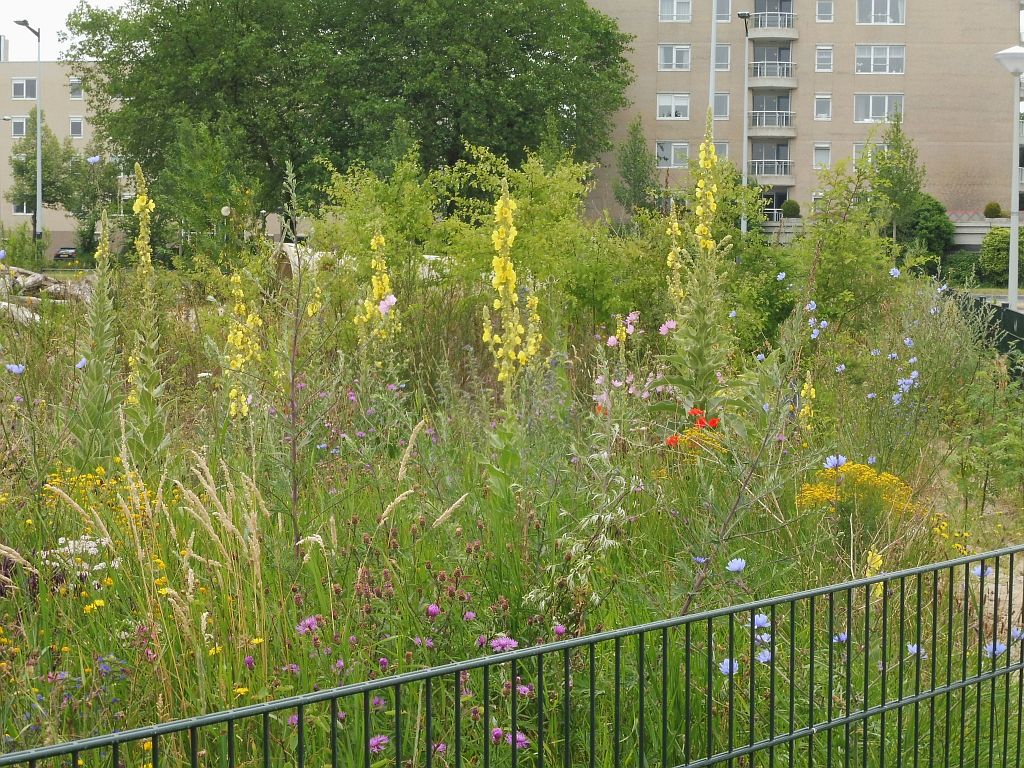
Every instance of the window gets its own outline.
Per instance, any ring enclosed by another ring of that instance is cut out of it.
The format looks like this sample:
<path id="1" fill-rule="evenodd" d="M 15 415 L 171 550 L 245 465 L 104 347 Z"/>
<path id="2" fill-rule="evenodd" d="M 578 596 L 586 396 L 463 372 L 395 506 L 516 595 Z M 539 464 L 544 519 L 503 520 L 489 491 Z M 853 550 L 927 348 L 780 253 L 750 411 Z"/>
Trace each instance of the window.
<path id="1" fill-rule="evenodd" d="M 660 0 L 660 9 L 659 20 L 662 22 L 689 22 L 691 19 L 691 0 Z"/>
<path id="2" fill-rule="evenodd" d="M 731 0 L 716 0 L 716 20 L 719 22 L 727 22 L 731 21 Z"/>
<path id="3" fill-rule="evenodd" d="M 16 100 L 34 100 L 36 97 L 36 78 L 14 78 L 12 81 L 12 98 Z"/>
<path id="4" fill-rule="evenodd" d="M 718 71 L 727 71 L 730 69 L 731 55 L 731 45 L 727 44 L 717 44 L 715 51 L 715 69 Z"/>
<path id="5" fill-rule="evenodd" d="M 675 168 L 686 167 L 688 159 L 688 143 L 679 141 L 657 141 L 656 146 L 657 168 Z"/>
<path id="6" fill-rule="evenodd" d="M 713 116 L 715 120 L 726 120 L 729 118 L 730 106 L 730 96 L 728 92 L 716 92 L 714 97 L 713 108 Z"/>
<path id="7" fill-rule="evenodd" d="M 856 61 L 855 72 L 859 74 L 903 74 L 905 70 L 905 45 L 856 45 Z"/>
<path id="8" fill-rule="evenodd" d="M 833 72 L 833 48 L 831 45 L 825 46 L 821 45 L 816 47 L 816 53 L 815 72 Z"/>
<path id="9" fill-rule="evenodd" d="M 31 215 L 32 213 L 28 201 L 22 201 L 13 203 L 13 213 L 16 215 Z"/>
<path id="10" fill-rule="evenodd" d="M 726 159 L 728 158 L 728 154 L 729 147 L 728 142 L 714 142 L 716 154 L 719 158 Z"/>
<path id="11" fill-rule="evenodd" d="M 662 120 L 689 120 L 689 93 L 659 93 L 657 96 L 657 119 Z"/>
<path id="12" fill-rule="evenodd" d="M 853 159 L 855 162 L 866 153 L 870 160 L 876 152 L 887 150 L 887 145 L 883 143 L 867 143 L 861 142 L 853 144 Z"/>
<path id="13" fill-rule="evenodd" d="M 814 98 L 814 120 L 825 121 L 832 119 L 832 99 L 831 94 L 816 94 Z"/>
<path id="14" fill-rule="evenodd" d="M 69 133 L 71 138 L 83 138 L 84 134 L 84 118 L 80 117 L 71 117 L 70 122 Z"/>
<path id="15" fill-rule="evenodd" d="M 11 119 L 12 125 L 12 137 L 19 138 L 26 136 L 27 130 L 27 117 L 14 117 Z"/>
<path id="16" fill-rule="evenodd" d="M 813 169 L 826 169 L 831 167 L 831 143 L 815 143 L 813 150 Z"/>
<path id="17" fill-rule="evenodd" d="M 690 70 L 691 62 L 690 45 L 663 44 L 665 45 L 659 45 L 659 70 L 673 70 L 686 71 Z"/>
<path id="18" fill-rule="evenodd" d="M 833 9 L 834 4 L 833 0 L 817 0 L 816 5 L 816 22 L 833 22 L 834 7 Z"/>
<path id="19" fill-rule="evenodd" d="M 905 10 L 906 0 L 857 0 L 857 24 L 905 24 Z"/>
<path id="20" fill-rule="evenodd" d="M 894 113 L 903 111 L 903 94 L 855 94 L 855 114 L 854 121 L 859 123 L 884 122 Z"/>
<path id="21" fill-rule="evenodd" d="M 83 90 L 81 78 L 69 78 L 69 96 L 71 100 L 83 100 Z"/>

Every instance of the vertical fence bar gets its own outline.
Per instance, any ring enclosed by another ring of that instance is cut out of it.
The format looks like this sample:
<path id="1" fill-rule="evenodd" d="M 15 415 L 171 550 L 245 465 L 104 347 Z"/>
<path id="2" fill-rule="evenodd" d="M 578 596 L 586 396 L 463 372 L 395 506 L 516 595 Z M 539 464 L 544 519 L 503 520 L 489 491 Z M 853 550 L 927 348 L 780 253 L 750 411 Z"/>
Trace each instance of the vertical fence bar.
<path id="1" fill-rule="evenodd" d="M 937 662 L 939 654 L 938 637 L 937 631 L 938 625 L 939 601 L 938 597 L 939 589 L 939 571 L 935 569 L 932 573 L 931 639 L 932 643 L 931 664 L 930 675 L 931 679 L 930 692 L 934 693 L 937 685 Z M 929 746 L 928 762 L 929 768 L 934 768 L 935 734 L 935 708 L 936 698 L 933 694 L 929 699 L 929 734 L 928 738 Z"/>
<path id="2" fill-rule="evenodd" d="M 899 655 L 898 670 L 899 678 L 897 686 L 897 699 L 900 703 L 896 711 L 897 719 L 897 729 L 896 764 L 897 768 L 901 768 L 902 764 L 903 732 L 903 707 L 905 667 L 905 659 L 909 651 L 906 647 L 905 623 L 906 585 L 905 578 L 900 578 L 899 593 L 899 633 L 898 649 Z M 920 654 L 919 646 L 916 654 Z"/>
<path id="3" fill-rule="evenodd" d="M 512 768 L 517 768 L 518 762 L 518 698 L 517 700 L 518 692 L 519 679 L 518 668 L 518 659 L 513 658 L 511 662 L 511 670 L 512 686 L 510 699 L 511 713 L 510 732 L 511 744 L 511 754 Z M 429 762 L 426 768 L 430 768 Z"/>
<path id="4" fill-rule="evenodd" d="M 433 761 L 434 742 L 433 741 L 433 712 L 432 689 L 432 678 L 428 677 L 424 679 L 425 701 L 425 762 L 426 768 L 431 768 Z M 515 682 L 513 678 L 513 697 L 515 689 Z"/>
<path id="5" fill-rule="evenodd" d="M 79 757 L 79 753 L 76 751 L 71 753 L 71 768 L 78 768 L 80 760 Z M 158 758 L 155 746 L 152 750 L 152 760 L 154 768 L 158 767 Z"/>
<path id="6" fill-rule="evenodd" d="M 791 735 L 795 730 L 795 662 L 796 640 L 796 611 L 797 603 L 793 600 L 789 601 L 790 621 L 789 644 L 790 648 L 789 659 L 789 676 L 788 680 L 789 690 L 789 705 L 787 727 Z M 793 768 L 795 757 L 795 743 L 792 739 L 787 742 L 788 752 L 788 760 L 789 768 Z"/>
<path id="7" fill-rule="evenodd" d="M 828 611 L 826 636 L 828 645 L 827 688 L 826 720 L 829 724 L 833 720 L 834 710 L 834 644 L 832 640 L 835 628 L 835 592 L 831 590 L 828 594 Z M 833 738 L 833 729 L 829 728 L 826 734 L 826 767 L 831 768 L 832 764 Z"/>
<path id="8" fill-rule="evenodd" d="M 538 749 L 537 768 L 544 768 L 545 713 L 544 663 L 545 656 L 543 653 L 537 656 L 537 714 L 538 726 L 537 745 Z"/>
<path id="9" fill-rule="evenodd" d="M 728 693 L 728 728 L 727 747 L 730 754 L 734 750 L 735 715 L 735 675 L 738 671 L 738 664 L 735 654 L 735 614 L 730 612 L 728 616 L 728 653 L 727 657 L 728 671 L 727 675 Z M 727 764 L 731 768 L 734 760 L 730 757 Z"/>
<path id="10" fill-rule="evenodd" d="M 1000 635 L 999 630 L 999 610 L 1000 558 L 996 557 L 994 575 L 993 620 L 992 643 L 993 647 L 992 662 L 992 672 L 995 673 L 998 663 L 999 654 L 997 647 Z M 995 696 L 997 681 L 994 676 L 990 682 L 989 731 L 989 751 L 988 760 L 989 768 L 993 768 L 994 762 L 994 750 L 995 734 L 994 729 L 996 717 L 996 701 Z"/>
<path id="11" fill-rule="evenodd" d="M 112 744 L 112 758 L 111 762 L 112 768 L 119 768 L 120 762 L 120 745 L 117 741 Z M 35 762 L 31 760 L 30 765 Z"/>
<path id="12" fill-rule="evenodd" d="M 490 723 L 490 665 L 483 666 L 483 725 L 484 729 L 483 748 L 483 758 L 485 768 L 488 768 L 490 764 L 490 749 L 492 738 Z M 566 687 L 566 702 L 568 699 L 569 679 L 567 670 Z M 565 738 L 568 745 L 569 736 L 567 732 Z M 568 661 L 566 661 L 567 669 L 568 671 Z"/>
<path id="13" fill-rule="evenodd" d="M 874 586 L 865 585 L 864 590 L 864 652 L 863 675 L 863 703 L 862 710 L 866 713 L 870 705 L 870 665 L 871 647 L 870 643 L 871 607 L 871 596 Z M 868 768 L 868 753 L 869 733 L 868 720 L 866 716 L 862 721 L 862 768 Z M 852 635 L 847 640 L 852 647 Z M 846 652 L 850 652 L 849 646 Z"/>
<path id="14" fill-rule="evenodd" d="M 953 650 L 955 571 L 951 566 L 948 571 L 947 586 L 948 602 L 946 636 L 947 642 L 946 677 L 945 681 L 947 685 L 952 682 L 953 656 Z M 951 718 L 952 694 L 948 692 L 944 696 L 945 702 L 944 735 L 943 765 L 947 767 L 950 763 L 951 735 Z"/>
<path id="15" fill-rule="evenodd" d="M 748 699 L 748 745 L 752 746 L 755 741 L 755 718 L 756 708 L 755 704 L 756 686 L 756 642 L 757 630 L 755 626 L 756 620 L 754 610 L 750 612 L 750 628 L 749 659 L 750 673 Z M 769 623 L 768 631 L 774 631 L 774 627 Z"/>
<path id="16" fill-rule="evenodd" d="M 370 768 L 371 758 L 370 743 L 371 739 L 370 700 L 370 691 L 364 691 L 362 699 L 363 731 L 362 748 L 364 768 Z"/>
<path id="17" fill-rule="evenodd" d="M 815 599 L 813 594 L 808 601 L 809 625 L 810 629 L 808 646 L 809 650 L 808 707 L 808 720 L 807 725 L 810 730 L 808 737 L 808 766 L 813 766 L 814 758 L 814 732 L 813 727 L 815 723 L 815 616 Z"/>
<path id="18" fill-rule="evenodd" d="M 570 658 L 570 651 L 567 647 L 563 652 L 563 722 L 562 726 L 563 742 L 563 768 L 571 768 L 570 710 L 571 677 Z"/>
<path id="19" fill-rule="evenodd" d="M 645 762 L 645 635 L 642 631 L 637 634 L 638 642 L 638 657 L 637 661 L 638 671 L 637 689 L 638 693 L 638 733 L 637 768 L 644 768 Z"/>
<path id="20" fill-rule="evenodd" d="M 776 605 L 772 604 L 770 612 L 770 619 L 772 627 L 769 642 L 771 656 L 769 674 L 769 739 L 773 742 L 776 734 L 776 650 L 777 616 Z M 775 745 L 773 743 L 769 748 L 768 762 L 770 768 L 775 768 Z"/>
<path id="21" fill-rule="evenodd" d="M 589 655 L 589 762 L 590 768 L 595 768 L 596 764 L 596 688 L 595 643 L 591 642 L 588 647 Z"/>
<path id="22" fill-rule="evenodd" d="M 1009 556 L 1008 570 L 1009 574 L 1008 579 L 1009 583 L 1007 605 L 1007 655 L 1006 666 L 1010 667 L 1012 663 L 1013 650 L 1013 623 L 1015 568 L 1015 552 L 1011 552 Z M 1004 703 L 1003 726 L 1002 761 L 1003 768 L 1007 765 L 1009 742 L 1009 734 L 1010 714 L 1009 710 L 1011 679 L 1012 675 L 1004 675 Z"/>
<path id="23" fill-rule="evenodd" d="M 914 692 L 915 700 L 914 704 L 913 731 L 913 768 L 919 768 L 920 722 L 920 705 L 916 697 L 921 694 L 921 662 L 924 658 L 922 630 L 923 613 L 922 576 L 918 574 L 915 581 L 916 597 L 916 609 L 915 642 L 920 650 L 915 660 L 914 683 Z M 927 655 L 933 657 L 935 653 L 934 637 Z"/>
<path id="24" fill-rule="evenodd" d="M 262 746 L 263 768 L 270 768 L 271 764 L 270 753 L 270 714 L 264 711 L 262 718 Z"/>
<path id="25" fill-rule="evenodd" d="M 338 699 L 333 697 L 330 701 L 330 726 L 329 733 L 331 761 L 331 768 L 338 768 L 338 755 L 337 732 L 339 710 L 338 709 Z M 396 736 L 396 745 L 397 743 L 397 734 Z"/>
<path id="26" fill-rule="evenodd" d="M 881 683 L 880 687 L 881 693 L 881 704 L 884 708 L 887 701 L 888 695 L 887 687 L 888 681 L 888 609 L 889 585 L 888 581 L 882 581 L 882 604 L 881 633 L 880 637 L 881 643 Z M 885 768 L 886 718 L 886 711 L 883 707 L 880 717 L 880 731 L 879 768 Z"/>
<path id="27" fill-rule="evenodd" d="M 844 658 L 845 691 L 844 716 L 848 718 L 852 712 L 852 660 L 853 628 L 853 589 L 849 587 L 846 591 L 846 614 L 844 634 L 845 640 L 841 645 Z M 844 727 L 844 768 L 850 768 L 851 760 L 851 724 L 848 719 Z M 829 642 L 834 642 L 832 637 Z"/>
<path id="28" fill-rule="evenodd" d="M 621 768 L 621 754 L 620 750 L 621 744 L 621 637 L 616 637 L 614 641 L 614 667 L 613 690 L 613 768 Z"/>
<path id="29" fill-rule="evenodd" d="M 969 584 L 970 566 L 964 565 L 963 606 L 964 611 L 961 665 L 961 681 L 965 681 L 967 677 L 967 666 L 968 662 L 967 655 L 969 632 L 970 597 L 969 590 Z M 964 766 L 964 757 L 966 726 L 966 706 L 968 686 L 963 686 L 960 690 L 960 729 L 959 752 L 959 766 Z"/>
<path id="30" fill-rule="evenodd" d="M 453 692 L 454 698 L 453 702 L 454 708 L 454 734 L 455 768 L 461 768 L 462 764 L 462 696 L 461 671 L 456 671 L 453 676 L 454 680 Z"/>
<path id="31" fill-rule="evenodd" d="M 298 768 L 304 768 L 305 764 L 304 713 L 304 705 L 300 704 L 297 708 L 297 736 L 298 740 L 297 747 L 297 764 Z"/>
<path id="32" fill-rule="evenodd" d="M 691 721 L 692 700 L 691 695 L 691 622 L 687 622 L 685 626 L 684 679 L 685 713 L 684 744 L 684 764 L 688 764 L 690 760 L 690 751 L 692 730 Z"/>
<path id="33" fill-rule="evenodd" d="M 668 657 L 668 628 L 664 627 L 661 632 L 661 675 L 662 679 L 661 692 L 661 707 L 662 711 L 661 730 L 661 768 L 668 768 L 669 761 L 668 742 L 668 674 L 669 670 Z"/>
<path id="34" fill-rule="evenodd" d="M 396 768 L 402 768 L 402 706 L 401 697 L 402 687 L 400 684 L 395 686 L 394 695 L 394 705 L 395 709 L 394 718 L 395 742 L 395 760 Z"/>
<path id="35" fill-rule="evenodd" d="M 190 764 L 192 768 L 198 768 L 198 730 L 195 726 L 189 729 L 190 753 Z"/>
<path id="36" fill-rule="evenodd" d="M 978 609 L 978 635 L 976 677 L 980 677 L 983 663 L 984 631 L 985 582 L 987 567 L 984 558 L 980 565 Z M 975 714 L 974 767 L 980 766 L 980 746 L 982 695 L 982 685 L 979 681 L 972 686 L 975 693 L 975 702 L 976 710 Z M 995 645 L 993 640 L 992 655 L 995 656 Z"/>
<path id="37" fill-rule="evenodd" d="M 235 719 L 230 719 L 227 723 L 227 739 L 228 743 L 227 758 L 229 768 L 234 768 L 236 759 L 235 752 Z"/>
<path id="38" fill-rule="evenodd" d="M 706 703 L 706 724 L 707 737 L 706 748 L 707 758 L 711 758 L 713 751 L 714 732 L 713 727 L 713 679 L 714 659 L 713 628 L 713 619 L 708 619 L 707 628 Z"/>

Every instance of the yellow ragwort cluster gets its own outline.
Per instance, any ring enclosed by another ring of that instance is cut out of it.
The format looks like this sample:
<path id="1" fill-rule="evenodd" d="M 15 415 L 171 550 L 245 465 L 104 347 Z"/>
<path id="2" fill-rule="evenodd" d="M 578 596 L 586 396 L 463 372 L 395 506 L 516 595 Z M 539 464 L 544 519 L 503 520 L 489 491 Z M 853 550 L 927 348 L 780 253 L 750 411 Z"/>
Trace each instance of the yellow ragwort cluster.
<path id="1" fill-rule="evenodd" d="M 261 354 L 257 334 L 263 323 L 262 319 L 248 306 L 240 275 L 236 272 L 230 279 L 232 289 L 232 326 L 227 338 L 227 364 L 229 377 L 232 385 L 229 391 L 229 414 L 232 418 L 249 416 L 249 395 L 245 392 L 240 379 L 250 361 L 261 359 Z"/>
<path id="2" fill-rule="evenodd" d="M 841 502 L 878 500 L 894 511 L 902 513 L 920 514 L 924 511 L 912 501 L 913 489 L 897 476 L 887 472 L 879 472 L 867 464 L 848 462 L 837 469 L 825 469 L 818 472 L 815 483 L 804 484 L 796 497 L 798 507 L 808 509 Z"/>
<path id="3" fill-rule="evenodd" d="M 949 545 L 953 552 L 959 555 L 965 555 L 969 553 L 969 548 L 966 541 L 972 536 L 969 532 L 962 530 L 951 530 L 947 516 L 943 513 L 934 513 L 931 519 L 932 526 L 932 533 L 936 538 Z"/>
<path id="4" fill-rule="evenodd" d="M 402 331 L 398 311 L 394 308 L 398 301 L 393 292 L 384 250 L 386 244 L 383 236 L 377 232 L 370 241 L 372 274 L 370 290 L 362 302 L 361 309 L 352 320 L 357 328 L 361 343 L 365 344 L 368 339 L 374 338 L 384 340 Z"/>
<path id="5" fill-rule="evenodd" d="M 494 206 L 495 228 L 491 236 L 496 253 L 492 260 L 493 276 L 491 281 L 497 297 L 492 302 L 492 309 L 499 312 L 500 325 L 495 329 L 489 308 L 483 308 L 483 339 L 494 356 L 499 381 L 510 385 L 517 372 L 528 364 L 539 352 L 542 336 L 540 331 L 539 300 L 530 294 L 525 301 L 529 313 L 526 325 L 522 324 L 517 291 L 517 277 L 510 253 L 517 234 L 514 222 L 514 214 L 518 204 L 508 195 L 507 185 L 503 182 L 502 194 Z"/>
<path id="6" fill-rule="evenodd" d="M 155 208 L 155 203 L 148 195 L 148 188 L 140 163 L 135 163 L 135 173 L 137 197 L 133 205 L 133 211 L 138 218 L 139 230 L 135 242 L 138 259 L 138 271 L 144 277 L 152 272 L 152 250 L 150 242 L 151 215 Z"/>
<path id="7" fill-rule="evenodd" d="M 674 204 L 669 213 L 666 235 L 670 237 L 670 248 L 667 258 L 667 265 L 670 271 L 668 276 L 670 294 L 675 301 L 681 300 L 684 294 L 681 277 L 683 251 L 679 243 L 682 233 Z"/>
<path id="8" fill-rule="evenodd" d="M 134 524 L 143 522 L 142 511 L 150 509 L 155 500 L 155 494 L 135 471 L 122 472 L 116 469 L 110 473 L 101 465 L 89 472 L 79 472 L 69 466 L 59 465 L 47 477 L 47 486 L 60 489 L 85 511 L 98 509 L 114 516 L 119 525 L 129 525 L 125 510 L 129 510 Z M 62 508 L 65 503 L 62 497 L 50 489 L 43 496 L 44 507 L 51 510 Z M 165 501 L 176 503 L 180 496 L 180 491 L 175 487 Z M 121 459 L 115 455 L 113 462 L 116 468 L 121 466 Z M 82 521 L 91 527 L 92 519 Z M 122 506 L 121 500 L 130 502 Z"/>
<path id="9" fill-rule="evenodd" d="M 816 396 L 816 392 L 809 371 L 800 392 L 800 396 L 802 404 L 798 416 L 802 427 L 809 430 L 811 428 L 813 416 L 813 402 Z"/>
<path id="10" fill-rule="evenodd" d="M 711 227 L 714 221 L 717 208 L 716 196 L 718 189 L 714 181 L 714 170 L 717 164 L 717 156 L 711 136 L 707 136 L 701 144 L 699 152 L 699 166 L 700 170 L 696 186 L 695 203 L 696 225 L 694 231 L 698 246 L 703 250 L 709 252 L 714 250 L 716 244 L 712 236 Z"/>

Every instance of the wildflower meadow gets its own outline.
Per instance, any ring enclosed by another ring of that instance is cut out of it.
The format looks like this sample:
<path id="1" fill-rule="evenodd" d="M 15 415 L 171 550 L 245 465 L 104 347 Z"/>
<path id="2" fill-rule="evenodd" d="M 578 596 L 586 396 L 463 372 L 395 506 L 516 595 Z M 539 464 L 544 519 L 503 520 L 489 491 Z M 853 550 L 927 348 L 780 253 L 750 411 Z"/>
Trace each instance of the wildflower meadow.
<path id="1" fill-rule="evenodd" d="M 139 167 L 129 238 L 111 238 L 118 222 L 104 220 L 89 302 L 41 302 L 36 323 L 0 322 L 0 748 L 10 751 L 240 706 L 888 572 L 1021 541 L 1024 423 L 1016 361 L 997 352 L 985 309 L 956 295 L 925 266 L 904 258 L 880 230 L 868 163 L 823 172 L 823 196 L 800 238 L 785 246 L 760 233 L 760 206 L 707 138 L 691 168 L 692 185 L 625 224 L 585 214 L 591 168 L 566 157 L 528 157 L 519 167 L 480 147 L 452 167 L 426 173 L 409 159 L 385 177 L 363 167 L 331 172 L 324 206 L 294 212 L 313 221 L 313 236 L 291 261 L 262 237 L 239 238 L 228 257 L 171 266 L 154 256 L 150 220 L 161 212 Z M 732 634 L 707 638 L 711 670 L 685 668 L 685 686 L 704 684 L 709 707 L 776 655 L 789 653 L 792 679 L 814 676 L 814 656 L 796 655 L 791 626 L 760 612 L 749 621 L 749 655 L 731 654 Z M 529 752 L 538 743 L 537 723 L 507 717 L 509 700 L 559 696 L 527 679 L 494 679 L 487 690 L 468 672 L 457 695 L 481 742 Z M 856 634 L 874 626 L 887 595 L 871 588 L 863 601 L 844 605 L 821 652 L 863 663 Z M 393 736 L 343 708 L 334 725 L 380 760 L 395 758 Z M 880 665 L 939 655 L 938 639 L 903 637 L 901 625 Z M 451 733 L 404 745 L 406 757 L 447 764 Z M 366 716 L 390 722 L 399 704 L 375 694 Z M 283 716 L 272 725 L 282 744 L 295 737 L 299 720 Z M 590 696 L 592 712 L 611 712 L 612 697 Z M 154 764 L 143 744 L 123 764 Z M 682 691 L 684 666 L 665 670 Z M 327 725 L 306 723 L 316 745 Z M 1008 649 L 991 636 L 988 658 Z M 751 218 L 750 233 L 739 232 L 740 211 Z M 420 703 L 400 705 L 414 719 Z"/>

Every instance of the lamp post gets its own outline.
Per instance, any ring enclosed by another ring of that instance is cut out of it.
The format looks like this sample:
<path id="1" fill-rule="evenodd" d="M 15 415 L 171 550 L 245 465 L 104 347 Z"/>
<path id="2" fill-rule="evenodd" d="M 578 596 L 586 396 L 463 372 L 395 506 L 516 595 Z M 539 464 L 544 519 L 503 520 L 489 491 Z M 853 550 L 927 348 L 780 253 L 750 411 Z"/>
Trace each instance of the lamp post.
<path id="1" fill-rule="evenodd" d="M 717 14 L 718 0 L 708 0 L 711 7 L 711 56 L 709 78 L 709 110 L 712 115 L 711 129 L 712 141 L 714 137 L 714 108 L 716 84 L 717 52 Z"/>
<path id="2" fill-rule="evenodd" d="M 42 74 L 41 61 L 41 28 L 32 28 L 27 20 L 23 19 L 15 22 L 18 26 L 23 26 L 35 35 L 37 39 L 37 77 L 35 85 L 36 97 L 36 200 L 34 216 L 35 226 L 34 238 L 39 241 L 42 236 L 42 162 L 41 129 L 42 116 L 40 99 Z"/>
<path id="3" fill-rule="evenodd" d="M 747 185 L 749 141 L 748 135 L 749 127 L 748 107 L 749 99 L 749 51 L 750 47 L 749 40 L 749 21 L 752 13 L 744 11 L 737 14 L 744 24 L 744 57 L 743 100 L 742 153 L 741 182 L 744 194 L 740 223 L 741 233 L 746 235 L 748 228 L 748 219 L 746 213 L 745 195 Z"/>
<path id="4" fill-rule="evenodd" d="M 995 54 L 996 59 L 1014 76 L 1013 89 L 1013 130 L 1011 190 L 1011 202 L 1010 213 L 1011 219 L 1009 257 L 1008 304 L 1011 310 L 1017 311 L 1018 299 L 1019 232 L 1020 162 L 1020 121 L 1021 117 L 1020 104 L 1021 75 L 1024 74 L 1024 47 L 1018 45 L 1003 50 Z"/>

